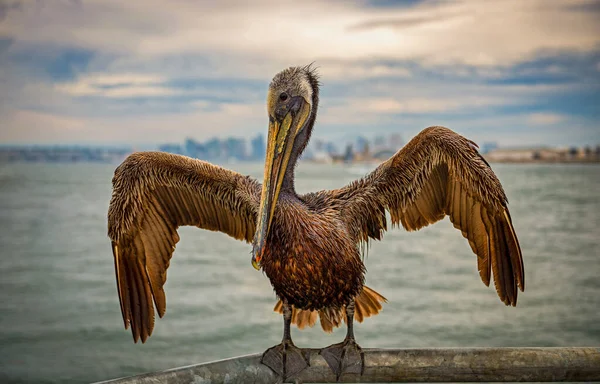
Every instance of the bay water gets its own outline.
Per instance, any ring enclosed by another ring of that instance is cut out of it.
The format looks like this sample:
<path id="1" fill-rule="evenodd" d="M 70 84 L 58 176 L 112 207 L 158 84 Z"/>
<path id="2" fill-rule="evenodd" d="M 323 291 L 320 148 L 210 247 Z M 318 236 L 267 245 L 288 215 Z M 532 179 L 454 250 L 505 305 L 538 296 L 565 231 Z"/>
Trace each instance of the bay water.
<path id="1" fill-rule="evenodd" d="M 115 283 L 113 259 L 107 234 L 106 214 L 111 193 L 111 179 L 116 164 L 14 164 L 0 164 L 0 382 L 81 383 L 120 377 L 264 351 L 281 340 L 283 318 L 271 310 L 276 299 L 266 276 L 251 267 L 251 246 L 218 233 L 187 227 L 180 229 L 181 238 L 168 271 L 166 316 L 157 320 L 154 333 L 145 344 L 134 344 L 130 332 L 123 329 Z M 522 248 L 526 274 L 526 292 L 520 294 L 517 308 L 503 306 L 492 287 L 484 287 L 477 273 L 476 259 L 467 242 L 447 219 L 414 233 L 390 227 L 382 242 L 373 242 L 366 258 L 367 284 L 389 299 L 381 314 L 356 326 L 357 341 L 364 347 L 397 348 L 539 346 L 600 346 L 600 165 L 588 164 L 491 164 L 505 188 L 514 225 Z M 296 176 L 299 193 L 340 187 L 372 170 L 371 166 L 300 163 Z M 343 340 L 345 328 L 326 335 L 318 327 L 302 331 L 292 329 L 293 340 L 299 347 L 322 347 Z M 233 170 L 262 178 L 262 164 L 243 163 L 226 165 Z"/>

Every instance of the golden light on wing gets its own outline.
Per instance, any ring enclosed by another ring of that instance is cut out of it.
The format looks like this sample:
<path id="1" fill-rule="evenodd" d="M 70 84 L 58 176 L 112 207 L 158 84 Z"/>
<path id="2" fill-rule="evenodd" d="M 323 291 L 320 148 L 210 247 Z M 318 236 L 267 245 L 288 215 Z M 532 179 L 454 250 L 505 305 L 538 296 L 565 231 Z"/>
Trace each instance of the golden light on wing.
<path id="1" fill-rule="evenodd" d="M 392 157 L 363 179 L 354 182 L 347 187 L 329 192 L 329 197 L 333 199 L 343 213 L 343 217 L 351 230 L 356 241 L 366 241 L 370 238 L 380 239 L 386 228 L 385 210 L 389 211 L 393 224 L 401 223 L 406 230 L 413 231 L 438 221 L 448 215 L 455 228 L 459 229 L 476 255 L 478 271 L 484 284 L 489 285 L 492 274 L 498 295 L 505 304 L 514 306 L 517 302 L 517 288 L 523 291 L 525 287 L 524 270 L 521 251 L 507 206 L 507 200 L 501 184 L 485 160 L 480 156 L 474 143 L 444 127 L 431 127 L 423 131 Z"/>
<path id="2" fill-rule="evenodd" d="M 254 235 L 261 188 L 260 184 L 253 179 L 205 162 L 181 156 L 155 152 L 142 152 L 131 155 L 116 169 L 113 181 L 113 192 L 108 215 L 108 234 L 112 241 L 117 287 L 125 328 L 131 327 L 134 341 L 141 339 L 143 343 L 152 332 L 155 318 L 154 305 L 161 318 L 166 312 L 166 300 L 164 286 L 171 257 L 179 239 L 177 228 L 183 225 L 193 225 L 200 228 L 223 232 L 234 238 L 251 242 Z"/>

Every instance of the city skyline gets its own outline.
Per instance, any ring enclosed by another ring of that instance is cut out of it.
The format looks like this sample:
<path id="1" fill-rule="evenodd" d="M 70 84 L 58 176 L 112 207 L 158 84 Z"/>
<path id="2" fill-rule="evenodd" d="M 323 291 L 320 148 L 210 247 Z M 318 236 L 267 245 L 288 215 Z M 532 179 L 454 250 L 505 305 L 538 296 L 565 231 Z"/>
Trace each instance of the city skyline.
<path id="1" fill-rule="evenodd" d="M 126 144 L 143 149 L 187 136 L 203 142 L 216 135 L 250 138 L 267 131 L 268 120 L 265 108 L 266 89 L 272 76 L 285 67 L 314 62 L 322 76 L 321 101 L 314 138 L 340 142 L 365 132 L 375 135 L 398 133 L 407 141 L 425 127 L 442 124 L 479 143 L 495 141 L 502 145 L 585 145 L 599 138 L 600 68 L 600 8 L 595 1 L 471 1 L 339 1 L 309 0 L 304 2 L 260 0 L 251 7 L 241 2 L 175 1 L 167 8 L 161 1 L 13 1 L 0 5 L 0 144 Z"/>
<path id="2" fill-rule="evenodd" d="M 17 161 L 36 162 L 100 162 L 117 163 L 123 161 L 129 154 L 141 150 L 156 150 L 219 163 L 228 163 L 234 161 L 251 161 L 260 162 L 264 161 L 267 143 L 265 135 L 260 133 L 249 139 L 238 137 L 212 137 L 204 141 L 199 141 L 189 137 L 179 142 L 174 141 L 151 146 L 143 149 L 124 145 L 73 145 L 63 144 L 41 145 L 12 145 L 0 144 L 0 163 Z M 404 139 L 400 134 L 395 133 L 388 135 L 359 135 L 346 142 L 332 141 L 315 138 L 309 143 L 302 156 L 302 160 L 321 162 L 365 162 L 384 161 L 405 145 Z M 522 162 L 544 160 L 549 162 L 556 161 L 590 160 L 597 161 L 600 154 L 600 142 L 580 146 L 572 145 L 553 146 L 541 145 L 532 145 L 500 146 L 494 141 L 478 143 L 480 153 L 489 157 L 490 161 L 513 162 Z"/>

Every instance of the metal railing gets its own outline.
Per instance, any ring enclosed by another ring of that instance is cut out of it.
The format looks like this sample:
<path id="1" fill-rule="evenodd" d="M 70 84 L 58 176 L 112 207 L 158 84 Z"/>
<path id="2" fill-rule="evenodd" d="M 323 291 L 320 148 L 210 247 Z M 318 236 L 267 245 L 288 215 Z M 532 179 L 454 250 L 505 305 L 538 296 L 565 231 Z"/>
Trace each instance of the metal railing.
<path id="1" fill-rule="evenodd" d="M 566 347 L 568 348 L 468 348 L 446 349 L 365 349 L 365 367 L 363 375 L 347 374 L 341 376 L 340 382 L 386 383 L 401 382 L 509 382 L 600 381 L 600 348 Z M 279 380 L 270 369 L 260 363 L 261 354 L 255 354 L 146 374 L 103 382 L 105 384 L 128 384 L 157 383 L 177 384 L 198 383 L 275 383 Z M 318 349 L 310 350 L 310 367 L 288 382 L 304 383 L 315 382 L 336 382 L 336 378 L 320 355 Z"/>

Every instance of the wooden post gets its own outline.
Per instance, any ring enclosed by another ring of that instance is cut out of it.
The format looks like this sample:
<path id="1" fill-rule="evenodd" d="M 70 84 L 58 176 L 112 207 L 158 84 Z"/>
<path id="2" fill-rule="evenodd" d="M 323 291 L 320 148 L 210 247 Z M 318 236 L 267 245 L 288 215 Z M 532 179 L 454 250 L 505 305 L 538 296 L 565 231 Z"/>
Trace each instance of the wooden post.
<path id="1" fill-rule="evenodd" d="M 468 348 L 446 349 L 365 349 L 365 370 L 362 376 L 348 374 L 341 377 L 340 382 L 377 382 L 382 383 L 405 382 L 510 382 L 522 381 L 531 382 L 570 381 L 600 381 L 600 348 L 568 348 Z M 131 384 L 154 383 L 182 384 L 195 383 L 275 383 L 278 379 L 270 369 L 260 363 L 261 354 L 255 354 L 131 377 L 103 382 L 105 384 Z M 316 349 L 311 351 L 311 366 L 290 382 L 336 382 L 335 377 Z"/>

